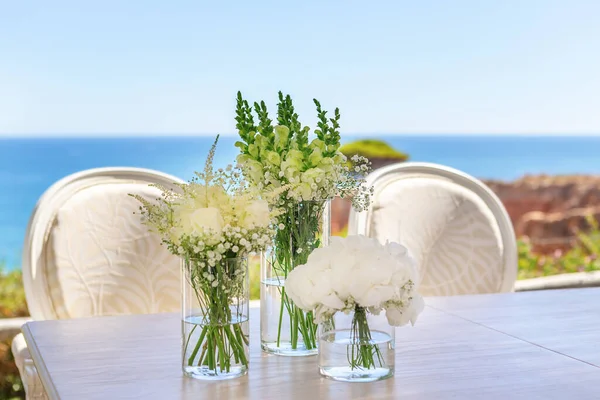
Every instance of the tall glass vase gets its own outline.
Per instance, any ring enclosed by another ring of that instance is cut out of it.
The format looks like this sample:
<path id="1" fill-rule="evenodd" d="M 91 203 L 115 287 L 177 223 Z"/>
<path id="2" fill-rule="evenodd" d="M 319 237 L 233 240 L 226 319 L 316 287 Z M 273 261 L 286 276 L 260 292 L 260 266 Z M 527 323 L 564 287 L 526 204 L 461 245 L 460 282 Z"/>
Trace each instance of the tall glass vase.
<path id="1" fill-rule="evenodd" d="M 198 379 L 216 380 L 233 378 L 247 374 L 249 355 L 249 329 L 248 318 L 249 314 L 248 263 L 246 258 L 224 258 L 210 264 L 206 259 L 183 259 L 182 300 L 182 367 L 184 375 Z"/>
<path id="2" fill-rule="evenodd" d="M 350 313 L 336 312 L 332 317 L 319 324 L 319 353 L 318 362 L 321 375 L 334 380 L 353 382 L 370 382 L 385 379 L 394 375 L 395 361 L 395 328 L 389 325 L 384 310 L 378 315 L 371 314 L 366 308 L 357 307 Z"/>
<path id="3" fill-rule="evenodd" d="M 317 326 L 313 321 L 312 312 L 304 312 L 295 305 L 285 293 L 285 280 L 289 272 L 299 265 L 305 264 L 310 253 L 316 248 L 328 245 L 330 236 L 330 200 L 300 202 L 288 208 L 285 213 L 278 217 L 278 227 L 273 248 L 263 253 L 261 259 L 261 346 L 264 352 L 289 356 L 304 356 L 317 354 Z"/>

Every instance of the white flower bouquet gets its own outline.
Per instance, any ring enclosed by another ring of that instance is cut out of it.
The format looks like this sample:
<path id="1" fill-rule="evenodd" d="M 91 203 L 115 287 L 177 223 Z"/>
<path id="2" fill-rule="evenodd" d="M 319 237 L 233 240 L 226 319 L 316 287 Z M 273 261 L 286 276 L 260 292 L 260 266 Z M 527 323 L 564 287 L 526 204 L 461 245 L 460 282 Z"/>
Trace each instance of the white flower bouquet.
<path id="1" fill-rule="evenodd" d="M 380 244 L 376 239 L 359 236 L 350 236 L 346 238 L 332 237 L 330 246 L 314 250 L 309 256 L 306 264 L 297 267 L 288 275 L 286 283 L 287 294 L 297 306 L 305 310 L 314 312 L 316 322 L 328 324 L 336 313 L 353 313 L 349 334 L 347 360 L 351 369 L 366 369 L 383 367 L 386 361 L 378 344 L 373 340 L 367 317 L 384 313 L 390 326 L 401 326 L 411 322 L 413 326 L 424 307 L 424 301 L 418 293 L 418 272 L 414 261 L 405 247 L 397 243 Z"/>
<path id="2" fill-rule="evenodd" d="M 227 376 L 244 373 L 248 365 L 248 276 L 246 256 L 250 253 L 264 250 L 273 240 L 272 220 L 275 216 L 264 199 L 257 198 L 245 185 L 240 171 L 231 167 L 214 171 L 212 165 L 218 137 L 208 155 L 204 171 L 199 173 L 187 184 L 178 185 L 177 191 L 161 187 L 162 197 L 155 202 L 136 196 L 141 203 L 140 211 L 145 224 L 161 235 L 164 243 L 172 253 L 182 258 L 185 278 L 183 298 L 184 316 L 184 356 L 183 365 L 184 373 L 194 377 L 204 377 Z"/>
<path id="3" fill-rule="evenodd" d="M 313 316 L 297 308 L 285 293 L 285 280 L 296 265 L 304 264 L 312 250 L 327 244 L 329 233 L 329 201 L 336 196 L 351 199 L 355 209 L 360 211 L 368 207 L 371 189 L 366 186 L 364 179 L 369 170 L 369 161 L 356 155 L 349 160 L 340 152 L 339 109 L 335 110 L 333 118 L 328 118 L 320 103 L 315 99 L 318 120 L 313 139 L 309 140 L 309 127 L 302 125 L 289 95 L 285 96 L 280 92 L 277 107 L 277 119 L 275 125 L 269 117 L 265 102 L 255 103 L 253 109 L 238 91 L 236 115 L 237 128 L 241 139 L 235 145 L 241 149 L 237 161 L 250 185 L 258 191 L 270 197 L 270 206 L 279 210 L 275 227 L 274 249 L 263 256 L 263 265 L 261 293 L 263 304 L 261 311 L 261 339 L 263 350 L 273 353 L 295 355 L 316 353 L 316 325 L 312 324 Z M 279 292 L 273 292 L 272 286 Z"/>

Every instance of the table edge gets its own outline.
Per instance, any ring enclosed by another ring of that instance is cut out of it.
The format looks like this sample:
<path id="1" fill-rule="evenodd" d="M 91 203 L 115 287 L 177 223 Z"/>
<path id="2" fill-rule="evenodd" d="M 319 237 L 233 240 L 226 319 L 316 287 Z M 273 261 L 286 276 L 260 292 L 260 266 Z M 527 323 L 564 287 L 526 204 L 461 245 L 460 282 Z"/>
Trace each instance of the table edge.
<path id="1" fill-rule="evenodd" d="M 46 393 L 51 400 L 61 400 L 49 374 L 48 370 L 38 349 L 37 344 L 30 329 L 30 322 L 26 322 L 21 328 L 31 357 Z"/>

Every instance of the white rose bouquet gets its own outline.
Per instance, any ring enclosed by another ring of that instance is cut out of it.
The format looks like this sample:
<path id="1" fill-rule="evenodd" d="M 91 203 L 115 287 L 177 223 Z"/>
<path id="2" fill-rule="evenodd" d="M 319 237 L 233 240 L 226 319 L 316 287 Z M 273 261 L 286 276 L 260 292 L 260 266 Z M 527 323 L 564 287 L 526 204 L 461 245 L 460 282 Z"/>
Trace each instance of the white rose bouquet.
<path id="1" fill-rule="evenodd" d="M 286 283 L 287 294 L 297 306 L 305 310 L 314 312 L 316 323 L 326 322 L 337 312 L 354 312 L 352 323 L 353 341 L 356 351 L 349 352 L 349 363 L 354 368 L 368 368 L 383 364 L 377 344 L 371 344 L 371 335 L 367 319 L 368 312 L 377 315 L 384 311 L 390 326 L 401 326 L 411 322 L 413 326 L 424 307 L 424 300 L 418 293 L 418 274 L 414 259 L 409 254 L 405 247 L 397 243 L 380 244 L 377 240 L 358 235 L 345 238 L 333 237 L 330 246 L 314 250 L 309 256 L 306 264 L 296 267 L 288 276 Z"/>
<path id="2" fill-rule="evenodd" d="M 311 313 L 306 315 L 294 305 L 285 294 L 285 279 L 295 266 L 304 264 L 311 251 L 327 243 L 329 230 L 323 229 L 323 222 L 329 223 L 326 210 L 330 200 L 336 197 L 349 198 L 356 210 L 361 211 L 369 205 L 371 189 L 365 185 L 365 178 L 371 167 L 367 159 L 356 155 L 349 160 L 340 151 L 340 111 L 336 109 L 332 118 L 328 118 L 319 101 L 314 99 L 318 120 L 313 139 L 309 140 L 309 127 L 301 124 L 289 95 L 285 96 L 280 92 L 277 107 L 277 119 L 275 125 L 269 117 L 265 102 L 255 103 L 253 109 L 238 91 L 237 97 L 236 124 L 241 140 L 236 143 L 240 150 L 237 160 L 246 178 L 255 189 L 263 193 L 279 193 L 270 197 L 270 206 L 280 210 L 276 223 L 276 231 L 273 250 L 264 264 L 269 265 L 270 271 L 261 275 L 271 277 L 267 285 L 278 286 L 280 299 L 274 300 L 280 309 L 263 317 L 268 319 L 273 315 L 278 315 L 277 332 L 272 335 L 261 331 L 263 346 L 274 341 L 274 350 L 265 349 L 274 352 L 289 345 L 293 351 L 302 347 L 308 351 L 316 351 L 315 327 Z M 263 310 L 271 310 L 268 305 Z M 269 321 L 263 326 L 271 326 Z"/>
<path id="3" fill-rule="evenodd" d="M 243 260 L 249 253 L 261 251 L 272 242 L 273 231 L 271 227 L 276 214 L 270 211 L 267 200 L 257 198 L 253 192 L 249 191 L 241 177 L 241 172 L 229 166 L 225 169 L 213 170 L 212 163 L 218 140 L 218 136 L 208 155 L 204 171 L 198 173 L 189 183 L 178 185 L 178 191 L 160 187 L 163 196 L 155 202 L 134 195 L 141 203 L 140 211 L 144 223 L 162 236 L 163 242 L 172 253 L 181 257 L 184 265 L 184 274 L 192 291 L 192 297 L 201 315 L 197 316 L 194 329 L 188 335 L 184 352 L 188 366 L 204 366 L 213 371 L 228 373 L 233 359 L 247 367 L 247 333 L 235 321 L 246 317 L 240 309 L 247 300 L 247 263 L 235 260 Z M 201 331 L 195 346 L 189 343 L 193 333 L 199 326 Z"/>

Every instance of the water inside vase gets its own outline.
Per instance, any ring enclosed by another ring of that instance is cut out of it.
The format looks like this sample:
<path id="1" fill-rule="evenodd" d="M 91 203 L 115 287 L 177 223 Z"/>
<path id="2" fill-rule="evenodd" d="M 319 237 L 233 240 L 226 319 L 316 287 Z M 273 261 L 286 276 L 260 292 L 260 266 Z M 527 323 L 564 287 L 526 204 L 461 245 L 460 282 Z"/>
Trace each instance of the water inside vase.
<path id="1" fill-rule="evenodd" d="M 363 344 L 358 343 L 353 338 L 349 329 L 334 330 L 321 335 L 319 342 L 319 369 L 322 375 L 328 378 L 341 381 L 356 382 L 370 382 L 388 378 L 394 374 L 394 362 L 395 358 L 394 341 L 389 334 L 375 330 L 371 330 L 371 341 Z M 356 362 L 359 353 L 365 350 L 372 354 L 374 363 L 369 368 L 365 368 Z M 352 366 L 352 360 L 358 365 Z"/>
<path id="2" fill-rule="evenodd" d="M 226 324 L 211 324 L 201 315 L 192 315 L 183 319 L 182 333 L 185 346 L 183 354 L 182 366 L 184 375 L 197 379 L 214 380 L 232 379 L 247 373 L 249 352 L 248 345 L 244 340 L 248 340 L 249 324 L 247 315 L 232 315 L 230 323 Z M 211 328 L 214 333 L 213 337 L 221 338 L 218 346 L 207 346 L 208 342 L 206 331 Z M 209 357 L 206 353 L 206 349 L 211 347 L 216 351 L 211 355 L 215 368 L 209 367 Z M 232 342 L 228 337 L 234 338 Z"/>
<path id="3" fill-rule="evenodd" d="M 298 329 L 291 329 L 293 322 L 289 315 L 289 311 L 285 304 L 282 306 L 281 294 L 284 287 L 285 277 L 273 277 L 261 280 L 261 346 L 264 351 L 274 354 L 289 356 L 297 356 L 316 355 L 317 351 L 316 342 L 314 346 L 307 346 L 301 333 L 297 338 L 292 338 L 292 332 L 298 332 Z"/>

